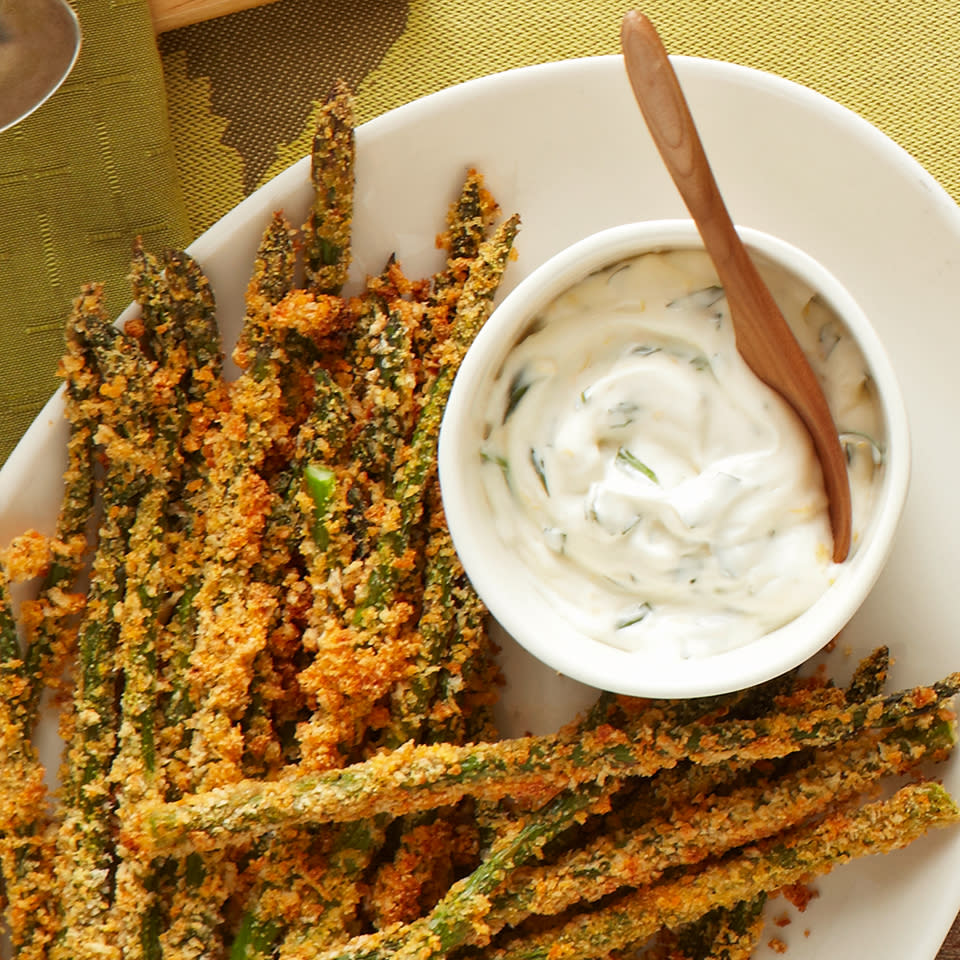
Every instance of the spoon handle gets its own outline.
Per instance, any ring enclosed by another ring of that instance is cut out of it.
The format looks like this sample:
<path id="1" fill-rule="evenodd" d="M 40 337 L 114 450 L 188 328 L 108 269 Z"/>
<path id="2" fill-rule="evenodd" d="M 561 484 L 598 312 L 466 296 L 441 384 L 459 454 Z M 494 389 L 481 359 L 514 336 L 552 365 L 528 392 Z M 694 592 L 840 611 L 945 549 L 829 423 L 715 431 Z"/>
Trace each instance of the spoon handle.
<path id="1" fill-rule="evenodd" d="M 629 78 L 652 138 L 702 237 L 730 301 L 731 311 L 737 314 L 735 323 L 738 349 L 753 369 L 751 350 L 759 344 L 777 345 L 785 333 L 774 326 L 756 323 L 753 318 L 780 312 L 739 238 L 708 161 L 687 103 L 659 34 L 646 16 L 632 10 L 625 16 L 622 27 L 622 41 Z"/>
<path id="2" fill-rule="evenodd" d="M 709 164 L 701 141 L 696 134 L 694 121 L 662 40 L 649 19 L 637 11 L 630 11 L 623 19 L 621 37 L 629 79 L 650 133 L 670 174 L 714 259 L 719 270 L 724 269 L 736 254 L 737 242 L 731 240 L 734 227 Z"/>
<path id="3" fill-rule="evenodd" d="M 849 552 L 851 533 L 851 503 L 846 465 L 834 422 L 819 382 L 738 235 L 714 177 L 685 98 L 663 43 L 651 21 L 637 10 L 626 13 L 621 26 L 621 41 L 630 82 L 652 137 L 702 237 L 726 293 L 739 352 L 755 374 L 789 402 L 808 429 L 821 464 L 829 506 L 835 560 L 842 561 Z"/>

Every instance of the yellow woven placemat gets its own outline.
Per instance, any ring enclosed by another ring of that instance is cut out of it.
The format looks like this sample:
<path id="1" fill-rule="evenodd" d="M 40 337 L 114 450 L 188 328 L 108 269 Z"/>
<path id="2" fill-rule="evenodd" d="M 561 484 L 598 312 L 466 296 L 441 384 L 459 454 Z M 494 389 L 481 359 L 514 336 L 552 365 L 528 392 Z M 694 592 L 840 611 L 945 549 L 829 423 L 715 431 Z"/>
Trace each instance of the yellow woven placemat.
<path id="1" fill-rule="evenodd" d="M 628 3 L 598 0 L 285 0 L 167 33 L 154 45 L 146 0 L 74 0 L 87 37 L 83 56 L 67 86 L 16 131 L 0 135 L 0 462 L 52 389 L 66 305 L 82 279 L 106 279 L 116 307 L 128 297 L 122 278 L 131 237 L 141 231 L 152 248 L 189 241 L 259 185 L 307 151 L 316 99 L 340 76 L 354 86 L 361 121 L 432 91 L 491 72 L 551 60 L 616 52 L 619 21 Z M 933 0 L 652 0 L 644 5 L 673 53 L 719 58 L 767 70 L 810 86 L 860 113 L 912 153 L 955 198 L 960 198 L 960 72 L 955 68 L 960 32 L 956 3 Z"/>
<path id="2" fill-rule="evenodd" d="M 361 121 L 422 95 L 487 73 L 544 61 L 617 52 L 619 21 L 629 4 L 615 0 L 381 0 L 281 0 L 273 5 L 166 34 L 161 41 L 180 172 L 195 231 L 205 228 L 246 192 L 308 151 L 312 100 L 341 74 L 355 86 Z M 960 72 L 956 68 L 960 23 L 956 5 L 936 0 L 652 0 L 642 6 L 659 28 L 670 52 L 721 59 L 767 70 L 809 86 L 862 114 L 912 153 L 956 197 L 960 197 Z M 248 80 L 250 71 L 265 69 L 273 86 L 261 102 Z"/>
<path id="3" fill-rule="evenodd" d="M 130 297 L 125 279 L 132 237 L 139 232 L 152 247 L 182 243 L 189 238 L 190 229 L 179 187 L 166 117 L 165 91 L 148 8 L 142 0 L 75 0 L 83 31 L 83 46 L 77 65 L 64 86 L 45 104 L 22 123 L 0 134 L 0 463 L 56 387 L 56 362 L 62 352 L 64 319 L 82 281 L 95 279 L 106 282 L 109 306 L 118 311 Z"/>

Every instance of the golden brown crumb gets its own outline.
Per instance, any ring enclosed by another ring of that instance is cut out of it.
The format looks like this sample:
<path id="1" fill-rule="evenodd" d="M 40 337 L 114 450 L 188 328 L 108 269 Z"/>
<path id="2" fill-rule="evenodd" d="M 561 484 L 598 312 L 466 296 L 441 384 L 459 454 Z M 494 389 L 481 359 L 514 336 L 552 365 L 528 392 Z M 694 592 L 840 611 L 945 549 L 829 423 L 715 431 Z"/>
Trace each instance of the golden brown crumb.
<path id="1" fill-rule="evenodd" d="M 21 582 L 45 574 L 51 562 L 53 546 L 50 540 L 35 530 L 29 530 L 12 540 L 6 551 L 0 557 L 0 561 L 6 569 L 10 582 Z"/>
<path id="2" fill-rule="evenodd" d="M 810 901 L 818 897 L 819 893 L 816 889 L 802 883 L 798 883 L 782 889 L 785 898 L 795 907 L 801 912 L 805 911 Z"/>

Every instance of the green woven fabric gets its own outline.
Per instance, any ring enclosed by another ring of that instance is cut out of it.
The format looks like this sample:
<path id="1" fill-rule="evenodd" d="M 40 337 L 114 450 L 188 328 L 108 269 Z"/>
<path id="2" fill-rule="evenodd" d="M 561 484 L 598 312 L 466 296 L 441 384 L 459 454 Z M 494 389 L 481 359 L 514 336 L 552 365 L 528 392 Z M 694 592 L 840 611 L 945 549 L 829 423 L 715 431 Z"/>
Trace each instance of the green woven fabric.
<path id="1" fill-rule="evenodd" d="M 105 283 L 109 306 L 117 312 L 131 297 L 126 279 L 132 238 L 140 234 L 152 249 L 182 244 L 189 239 L 189 224 L 176 173 L 173 147 L 169 132 L 162 72 L 146 0 L 76 0 L 75 7 L 81 22 L 83 45 L 79 61 L 64 86 L 29 118 L 0 134 L 0 463 L 57 386 L 56 365 L 62 350 L 64 321 L 81 283 L 93 280 Z"/>
<path id="2" fill-rule="evenodd" d="M 308 151 L 313 101 L 340 75 L 355 86 L 360 121 L 413 99 L 484 74 L 540 62 L 618 52 L 619 21 L 630 3 L 617 0 L 281 0 L 268 6 L 169 33 L 161 41 L 177 158 L 194 231 L 202 231 L 250 190 Z M 670 52 L 726 60 L 766 70 L 807 85 L 858 112 L 911 152 L 956 198 L 960 199 L 960 70 L 955 69 L 960 42 L 960 15 L 952 0 L 649 0 L 640 6 L 656 23 Z"/>

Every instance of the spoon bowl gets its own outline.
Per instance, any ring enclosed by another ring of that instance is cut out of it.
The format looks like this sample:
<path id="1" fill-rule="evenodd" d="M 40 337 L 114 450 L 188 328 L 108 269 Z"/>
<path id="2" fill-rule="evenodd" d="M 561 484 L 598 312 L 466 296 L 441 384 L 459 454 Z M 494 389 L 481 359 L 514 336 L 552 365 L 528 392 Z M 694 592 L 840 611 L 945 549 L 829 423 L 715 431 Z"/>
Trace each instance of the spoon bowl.
<path id="1" fill-rule="evenodd" d="M 0 0 L 0 131 L 6 130 L 29 115 L 48 99 L 68 76 L 76 61 L 81 46 L 81 33 L 77 17 L 65 0 Z"/>
<path id="2" fill-rule="evenodd" d="M 621 41 L 628 77 L 652 137 L 698 229 L 727 296 L 739 352 L 757 377 L 783 396 L 804 423 L 811 436 L 821 467 L 828 500 L 835 562 L 842 562 L 848 555 L 851 543 L 852 508 L 845 456 L 825 396 L 805 356 L 737 233 L 710 167 L 690 111 L 664 45 L 651 21 L 639 11 L 630 11 L 622 22 Z"/>

